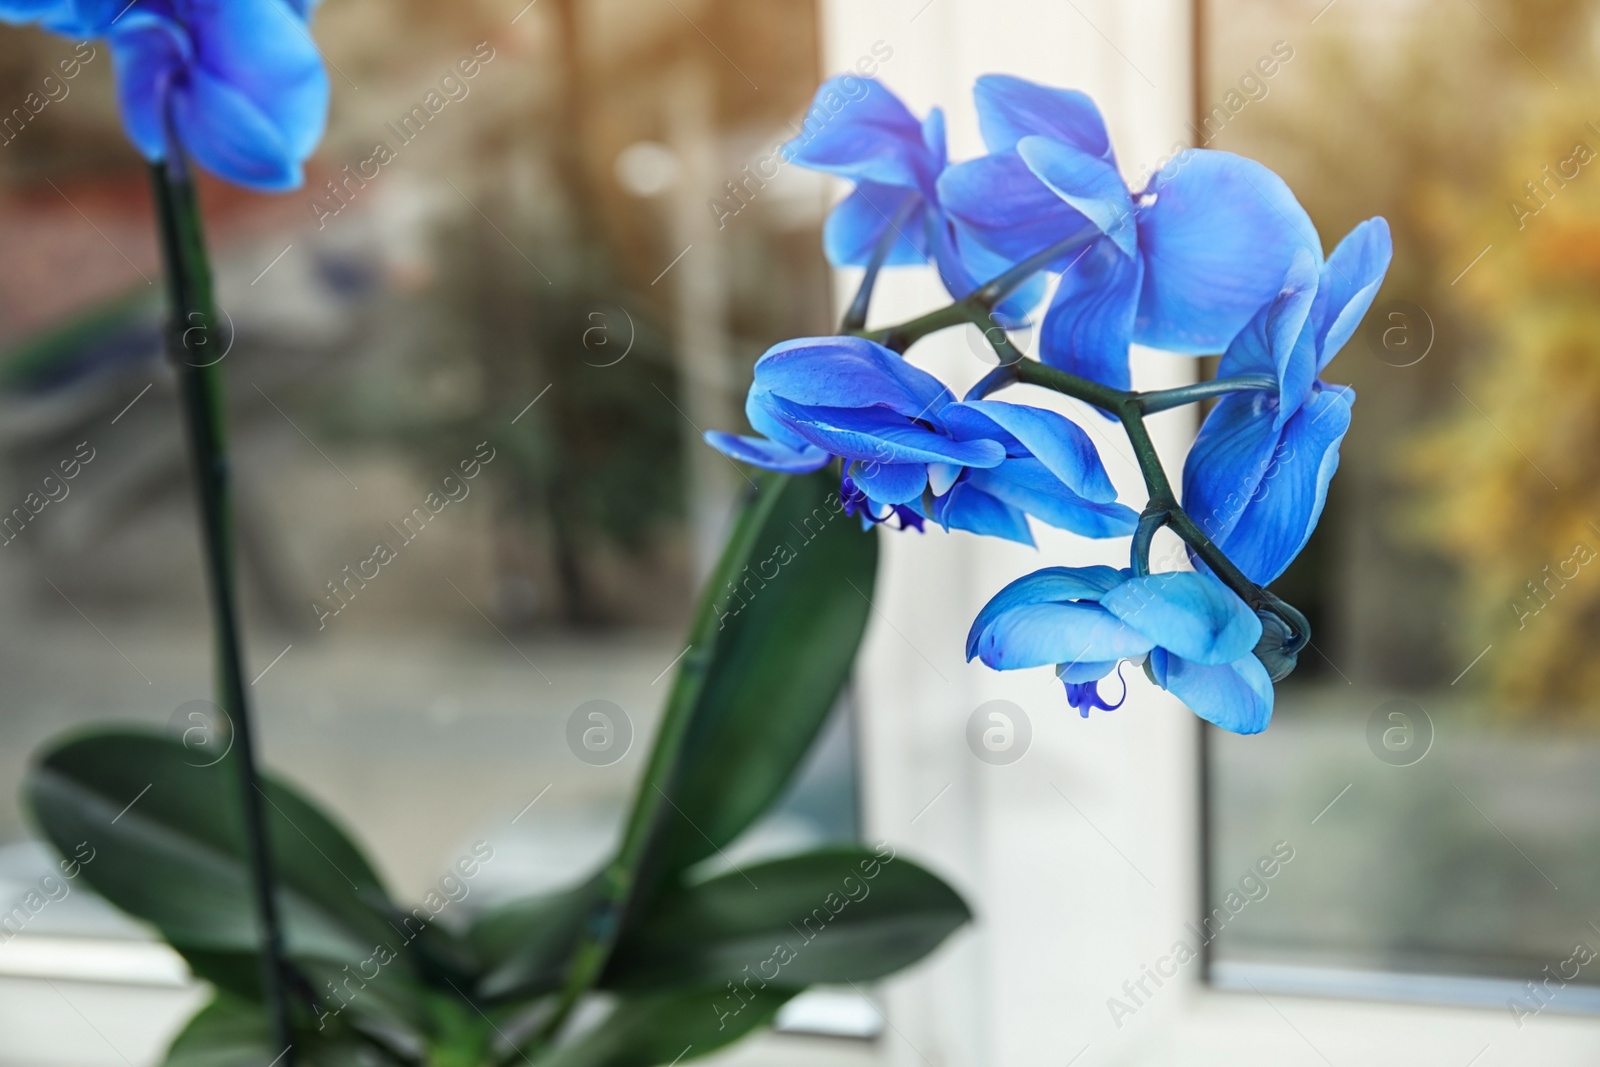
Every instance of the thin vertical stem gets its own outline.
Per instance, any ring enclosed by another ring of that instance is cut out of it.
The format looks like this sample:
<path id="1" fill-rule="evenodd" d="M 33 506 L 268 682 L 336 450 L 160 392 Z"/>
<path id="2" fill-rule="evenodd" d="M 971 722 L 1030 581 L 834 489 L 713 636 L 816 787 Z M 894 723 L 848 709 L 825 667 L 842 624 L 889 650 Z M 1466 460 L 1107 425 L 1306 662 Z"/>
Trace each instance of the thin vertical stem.
<path id="1" fill-rule="evenodd" d="M 908 221 L 920 198 L 914 196 L 908 198 L 888 221 L 887 228 L 875 245 L 865 269 L 864 275 L 854 299 L 842 319 L 840 333 L 849 333 L 863 329 L 867 320 L 872 296 L 880 273 L 894 247 L 902 235 L 901 227 Z"/>
<path id="2" fill-rule="evenodd" d="M 201 221 L 194 188 L 179 159 L 176 165 L 154 164 L 152 175 L 171 315 L 167 330 L 167 348 L 179 376 L 184 420 L 192 454 L 213 623 L 217 698 L 233 732 L 237 752 L 236 767 L 248 865 L 261 940 L 261 974 L 265 1004 L 279 1044 L 285 1048 L 278 1062 L 293 1067 L 295 1056 L 286 989 L 283 935 L 277 907 L 239 632 L 234 565 L 230 478 L 221 369 L 212 331 L 217 319 Z"/>

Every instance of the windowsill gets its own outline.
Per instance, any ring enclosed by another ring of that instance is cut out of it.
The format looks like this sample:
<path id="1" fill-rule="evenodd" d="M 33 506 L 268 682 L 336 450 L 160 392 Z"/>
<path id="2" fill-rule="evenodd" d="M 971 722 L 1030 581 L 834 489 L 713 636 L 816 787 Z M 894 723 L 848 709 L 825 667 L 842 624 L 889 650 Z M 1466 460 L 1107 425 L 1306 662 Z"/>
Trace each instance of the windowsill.
<path id="1" fill-rule="evenodd" d="M 0 1051 L 0 1067 L 145 1067 L 159 1062 L 161 1050 L 204 999 L 204 987 L 191 979 L 182 958 L 162 942 L 127 939 L 24 936 L 0 944 L 0 1033 L 6 1034 L 6 1047 Z M 793 999 L 779 1016 L 777 1030 L 736 1046 L 719 1061 L 729 1067 L 785 1067 L 824 1063 L 830 1067 L 867 1067 L 880 1061 L 877 1038 L 884 1028 L 883 1017 L 873 999 L 850 991 L 817 989 Z"/>
<path id="2" fill-rule="evenodd" d="M 21 936 L 0 945 L 0 978 L 38 979 L 148 987 L 183 988 L 192 985 L 185 963 L 175 951 L 161 942 L 121 939 Z"/>
<path id="3" fill-rule="evenodd" d="M 1503 1002 L 1493 1007 L 1449 1006 L 1303 995 L 1271 990 L 1257 981 L 1255 991 L 1245 983 L 1240 991 L 1201 986 L 1168 1026 L 1153 1029 L 1138 1055 L 1125 1062 L 1146 1067 L 1234 1067 L 1243 1062 L 1271 1063 L 1275 1067 L 1343 1067 L 1347 1064 L 1449 1064 L 1458 1067 L 1504 1067 L 1511 1064 L 1538 1063 L 1543 1067 L 1577 1067 L 1592 1064 L 1600 1033 L 1600 1020 L 1588 1016 L 1558 1015 L 1553 1008 L 1517 1026 Z"/>
<path id="4" fill-rule="evenodd" d="M 1247 962 L 1214 963 L 1209 983 L 1218 991 L 1249 992 L 1360 1001 L 1374 1001 L 1472 1009 L 1494 1009 L 1510 1017 L 1509 1000 L 1519 1001 L 1532 1013 L 1537 1004 L 1527 989 L 1526 981 Z M 1545 1007 L 1533 1014 L 1600 1015 L 1600 986 L 1569 984 L 1552 990 Z"/>

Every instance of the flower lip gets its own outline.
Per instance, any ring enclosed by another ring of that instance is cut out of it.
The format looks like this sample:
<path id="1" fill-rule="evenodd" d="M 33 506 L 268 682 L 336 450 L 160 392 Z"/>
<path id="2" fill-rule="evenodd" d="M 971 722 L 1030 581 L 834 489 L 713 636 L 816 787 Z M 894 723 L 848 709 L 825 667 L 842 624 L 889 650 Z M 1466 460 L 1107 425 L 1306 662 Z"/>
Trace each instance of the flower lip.
<path id="1" fill-rule="evenodd" d="M 1122 676 L 1122 661 L 1119 661 L 1116 668 L 1119 681 L 1123 683 L 1123 694 L 1115 704 L 1107 703 L 1098 688 L 1100 679 L 1082 683 L 1063 681 L 1069 705 L 1079 711 L 1082 717 L 1088 718 L 1091 709 L 1096 708 L 1109 711 L 1118 710 L 1125 704 L 1129 694 L 1129 687 L 1126 680 Z"/>

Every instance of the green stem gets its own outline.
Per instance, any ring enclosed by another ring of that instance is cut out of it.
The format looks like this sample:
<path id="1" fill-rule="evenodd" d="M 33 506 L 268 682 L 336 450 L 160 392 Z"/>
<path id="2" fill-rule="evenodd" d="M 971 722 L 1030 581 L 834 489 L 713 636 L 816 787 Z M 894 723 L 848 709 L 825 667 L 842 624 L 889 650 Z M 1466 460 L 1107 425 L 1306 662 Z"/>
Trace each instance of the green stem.
<path id="1" fill-rule="evenodd" d="M 240 639 L 234 569 L 230 477 L 220 356 L 212 356 L 213 330 L 217 318 L 200 214 L 194 187 L 177 154 L 171 164 L 154 164 L 151 172 L 171 314 L 167 329 L 167 347 L 179 377 L 184 418 L 193 461 L 214 630 L 217 699 L 231 727 L 237 749 L 236 767 L 248 866 L 261 942 L 261 973 L 264 1003 L 278 1044 L 284 1049 L 278 1063 L 291 1067 L 296 1061 L 286 988 L 283 935 L 275 894 Z"/>
<path id="2" fill-rule="evenodd" d="M 1216 546 L 1194 520 L 1181 509 L 1175 509 L 1170 518 L 1170 527 L 1219 578 L 1254 610 L 1283 614 L 1277 609 L 1283 602 L 1254 583 L 1240 571 L 1220 548 Z M 1308 628 L 1296 631 L 1308 636 Z M 1295 612 L 1302 626 L 1305 619 Z M 1293 627 L 1295 621 L 1286 619 Z"/>
<path id="3" fill-rule="evenodd" d="M 1128 407 L 1135 394 L 1098 383 L 1034 360 L 1024 360 L 1014 365 L 1019 382 L 1043 387 L 1086 402 L 1120 418 L 1124 408 Z"/>
<path id="4" fill-rule="evenodd" d="M 881 330 L 862 333 L 858 335 L 877 342 L 898 353 L 903 353 L 917 341 L 936 332 L 972 321 L 969 308 L 961 302 L 957 302 L 900 325 Z"/>
<path id="5" fill-rule="evenodd" d="M 1147 510 L 1163 510 L 1173 514 L 1180 510 L 1177 500 L 1143 418 L 1134 401 L 1130 399 L 1118 413 L 1133 449 L 1146 485 L 1148 498 Z"/>
<path id="6" fill-rule="evenodd" d="M 601 876 L 600 895 L 586 921 L 585 929 L 569 965 L 567 978 L 554 1011 L 535 1038 L 536 1048 L 554 1039 L 580 1001 L 599 981 L 626 918 L 625 909 L 634 894 L 647 849 L 661 822 L 672 813 L 667 791 L 673 789 L 693 711 L 705 684 L 722 623 L 715 609 L 718 598 L 746 565 L 771 509 L 777 505 L 783 476 L 769 474 L 746 507 L 701 595 L 687 653 L 680 663 L 645 774 L 641 780 L 624 840 Z"/>
<path id="7" fill-rule="evenodd" d="M 995 325 L 991 312 L 998 303 L 1023 283 L 1056 260 L 1086 245 L 1099 236 L 1098 231 L 1090 229 L 1071 236 L 1019 263 L 962 299 L 928 314 L 887 329 L 856 334 L 902 353 L 918 340 L 947 328 L 970 322 L 986 332 Z"/>
<path id="8" fill-rule="evenodd" d="M 880 272 L 894 246 L 901 236 L 901 227 L 910 216 L 918 201 L 915 197 L 908 199 L 898 210 L 874 248 L 857 292 L 841 323 L 840 333 L 851 333 L 863 329 L 867 320 L 872 295 Z"/>
<path id="9" fill-rule="evenodd" d="M 1180 390 L 1144 394 L 1112 388 L 1033 360 L 1024 360 L 1004 369 L 1015 372 L 1017 382 L 1044 387 L 1091 404 L 1117 417 L 1122 422 L 1147 487 L 1148 502 L 1145 514 L 1162 513 L 1165 521 L 1209 568 L 1254 610 L 1266 610 L 1280 615 L 1299 636 L 1309 641 L 1309 629 L 1302 615 L 1289 607 L 1292 617 L 1279 609 L 1289 606 L 1248 579 L 1181 508 L 1146 426 L 1144 398 L 1168 396 Z M 1262 387 L 1254 378 L 1237 378 L 1213 394 Z M 983 382 L 998 378 L 993 371 Z M 1134 557 L 1136 568 L 1140 557 L 1136 550 Z M 1148 536 L 1153 537 L 1156 528 L 1149 529 Z"/>
<path id="10" fill-rule="evenodd" d="M 1133 447 L 1147 490 L 1148 502 L 1135 533 L 1132 560 L 1135 571 L 1147 574 L 1150 542 L 1161 525 L 1169 526 L 1218 577 L 1254 610 L 1269 612 L 1284 620 L 1294 634 L 1290 647 L 1296 653 L 1310 642 L 1310 627 L 1304 615 L 1245 576 L 1178 503 L 1143 419 L 1147 415 L 1239 391 L 1274 391 L 1279 385 L 1270 374 L 1241 375 L 1165 390 L 1145 392 L 1117 389 L 1025 357 L 995 325 L 990 309 L 1014 289 L 1055 260 L 1096 238 L 1096 232 L 1075 235 L 1019 264 L 966 297 L 908 322 L 867 333 L 855 332 L 902 354 L 917 341 L 949 327 L 970 323 L 977 326 L 1001 359 L 1001 366 L 988 373 L 967 393 L 966 400 L 977 400 L 1012 384 L 1030 384 L 1055 391 L 1095 406 L 1120 420 Z"/>
<path id="11" fill-rule="evenodd" d="M 1274 610 L 1272 602 L 1277 600 L 1245 576 L 1209 538 L 1178 503 L 1136 401 L 1132 397 L 1119 413 L 1145 480 L 1149 499 L 1146 511 L 1161 510 L 1166 514 L 1165 522 L 1221 580 L 1254 610 Z"/>
<path id="12" fill-rule="evenodd" d="M 1131 568 L 1136 576 L 1147 576 L 1150 572 L 1150 555 L 1154 536 L 1158 530 L 1169 522 L 1172 510 L 1164 506 L 1147 506 L 1141 515 L 1133 537 L 1130 553 Z"/>
<path id="13" fill-rule="evenodd" d="M 982 286 L 967 298 L 986 308 L 991 309 L 1031 277 L 1065 255 L 1083 248 L 1102 235 L 1093 226 L 1085 228 L 1025 259 Z"/>
<path id="14" fill-rule="evenodd" d="M 1140 408 L 1146 414 L 1153 414 L 1219 396 L 1242 391 L 1277 392 L 1279 385 L 1275 378 L 1267 374 L 1257 374 L 1215 379 L 1176 388 L 1136 394 Z"/>

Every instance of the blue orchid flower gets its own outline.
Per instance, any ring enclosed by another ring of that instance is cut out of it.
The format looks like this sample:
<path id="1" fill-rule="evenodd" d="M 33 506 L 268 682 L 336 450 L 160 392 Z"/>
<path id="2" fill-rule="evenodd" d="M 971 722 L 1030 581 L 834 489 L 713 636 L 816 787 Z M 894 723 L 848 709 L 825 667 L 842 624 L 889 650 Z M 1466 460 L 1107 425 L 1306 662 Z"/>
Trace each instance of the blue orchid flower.
<path id="1" fill-rule="evenodd" d="M 0 21 L 22 24 L 38 24 L 49 30 L 65 35 L 83 38 L 101 35 L 94 30 L 79 9 L 81 0 L 4 0 L 0 5 Z"/>
<path id="2" fill-rule="evenodd" d="M 1229 347 L 1219 366 L 1218 377 L 1269 373 L 1279 382 L 1275 392 L 1236 393 L 1224 398 L 1208 416 L 1188 456 L 1183 477 L 1183 503 L 1192 517 L 1249 579 L 1263 586 L 1278 578 L 1305 546 L 1323 511 L 1328 487 L 1339 463 L 1339 446 L 1350 425 L 1354 390 L 1321 382 L 1317 377 L 1354 333 L 1381 285 L 1392 256 L 1390 229 L 1381 217 L 1359 224 L 1324 263 L 1302 251 L 1286 271 L 1279 294 L 1261 309 Z"/>
<path id="3" fill-rule="evenodd" d="M 844 500 L 874 522 L 899 514 L 903 525 L 917 525 L 908 516 L 934 520 L 943 526 L 1033 544 L 1026 516 L 1094 538 L 1131 534 L 1137 523 L 1137 513 L 1121 504 L 1091 440 L 1079 426 L 1055 412 L 993 401 L 960 402 L 936 379 L 880 344 L 854 336 L 797 339 L 775 346 L 758 361 L 746 405 L 747 419 L 761 436 L 741 436 L 711 431 L 706 441 L 734 459 L 785 473 L 813 472 L 839 457 L 845 464 Z"/>
<path id="4" fill-rule="evenodd" d="M 1096 566 L 1077 568 L 1056 567 L 1034 572 L 1007 585 L 978 613 L 967 639 L 966 655 L 1000 671 L 1055 665 L 1071 703 L 1086 718 L 1092 707 L 1111 708 L 1096 686 L 1125 659 L 1144 659 L 1151 678 L 1208 721 L 1236 733 L 1251 734 L 1266 729 L 1275 697 L 1268 673 L 1252 652 L 1262 633 L 1261 620 L 1233 593 L 1211 575 L 1192 572 L 1166 573 L 1136 577 L 1130 571 Z"/>
<path id="5" fill-rule="evenodd" d="M 834 266 L 866 266 L 891 229 L 897 232 L 884 263 L 890 267 L 933 262 L 950 294 L 959 300 L 1012 265 L 1009 261 L 955 232 L 938 198 L 938 182 L 948 165 L 944 116 L 936 107 L 920 122 L 898 97 L 876 80 L 846 75 L 829 79 L 819 87 L 800 134 L 784 147 L 788 162 L 854 181 L 855 189 L 832 210 L 824 226 L 824 251 Z M 1030 279 L 995 308 L 996 321 L 1008 326 L 1019 324 L 1044 295 L 1044 279 Z"/>
<path id="6" fill-rule="evenodd" d="M 982 132 L 991 155 L 945 169 L 938 182 L 938 197 L 962 236 L 969 236 L 1014 263 L 1079 235 L 1085 243 L 1051 266 L 1063 274 L 1039 334 L 1040 357 L 1050 365 L 1116 388 L 1130 387 L 1128 348 L 1132 342 L 1183 354 L 1213 353 L 1226 344 L 1276 291 L 1297 249 L 1316 246 L 1315 229 L 1283 180 L 1262 165 L 1225 152 L 1189 150 L 1171 159 L 1140 192 L 1131 191 L 1120 175 L 1104 121 L 1092 101 L 1080 92 L 1050 88 L 1013 77 L 993 75 L 978 78 L 975 94 Z"/>
<path id="7" fill-rule="evenodd" d="M 135 145 L 151 163 L 166 160 L 177 146 L 207 170 L 243 186 L 264 191 L 286 191 L 303 183 L 303 165 L 323 134 L 331 91 L 321 58 L 305 24 L 315 0 L 99 0 L 0 0 L 0 21 L 35 23 L 74 37 L 105 37 L 112 52 L 124 127 Z"/>

